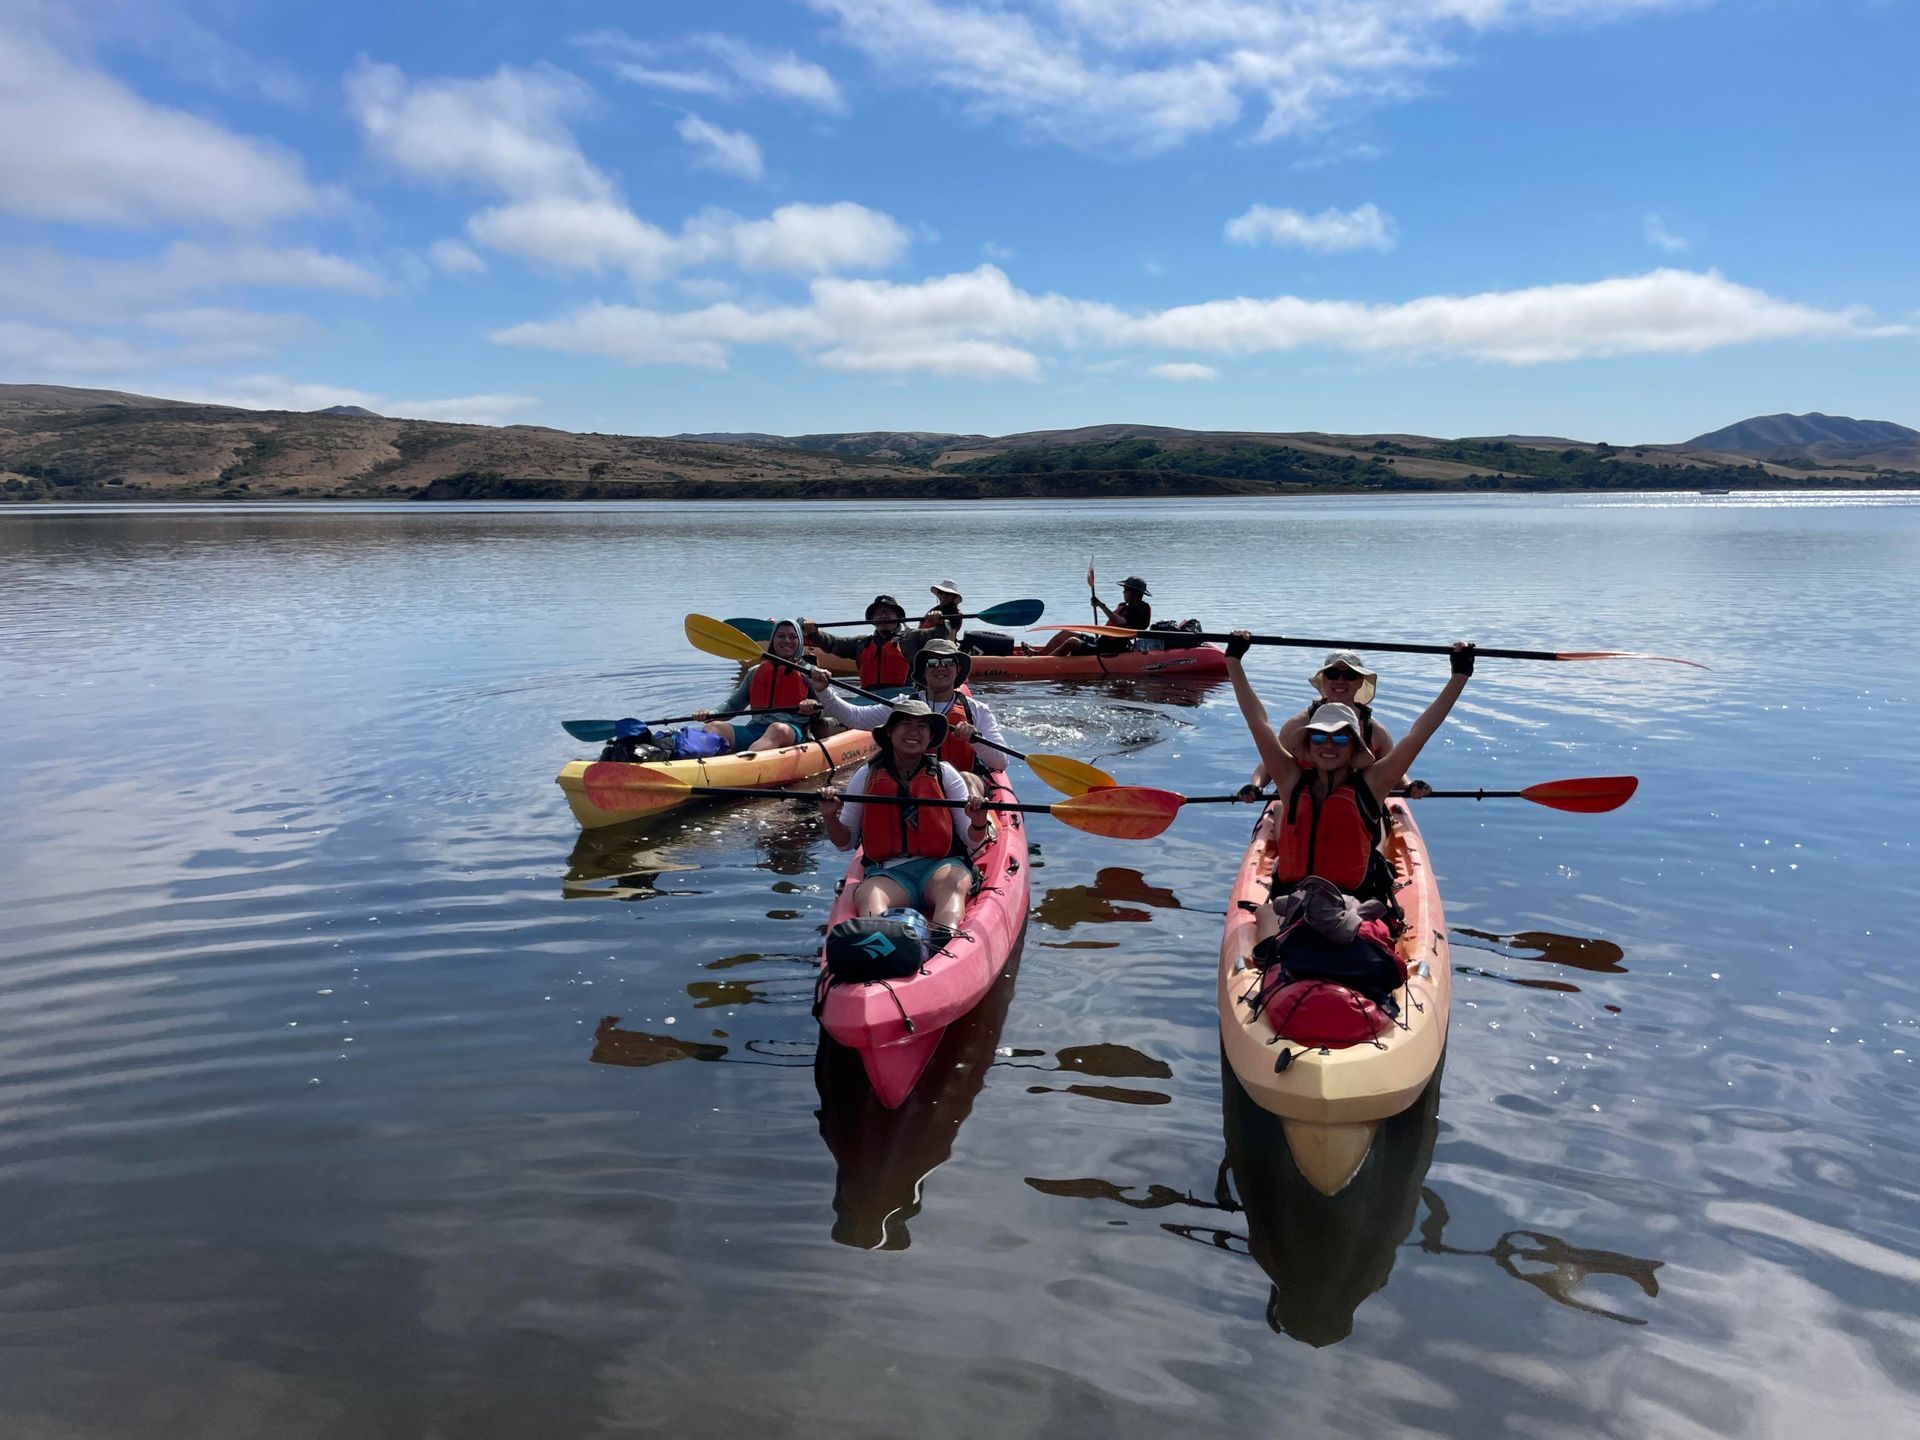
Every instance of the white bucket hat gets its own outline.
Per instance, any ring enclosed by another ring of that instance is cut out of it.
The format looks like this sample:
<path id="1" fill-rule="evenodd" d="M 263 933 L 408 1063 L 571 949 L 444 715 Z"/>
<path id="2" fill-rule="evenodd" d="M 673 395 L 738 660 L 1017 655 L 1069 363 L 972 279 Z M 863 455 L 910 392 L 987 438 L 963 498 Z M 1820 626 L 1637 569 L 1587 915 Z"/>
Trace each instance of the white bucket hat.
<path id="1" fill-rule="evenodd" d="M 1327 655 L 1322 667 L 1310 677 L 1310 683 L 1324 697 L 1326 693 L 1323 683 L 1323 676 L 1327 670 L 1338 668 L 1350 669 L 1362 677 L 1351 702 L 1363 705 L 1372 703 L 1377 687 L 1377 673 L 1367 668 L 1356 651 L 1348 650 L 1336 650 Z"/>
<path id="2" fill-rule="evenodd" d="M 1315 733 L 1334 734 L 1344 730 L 1351 733 L 1356 752 L 1370 763 L 1376 759 L 1367 742 L 1367 738 L 1358 715 L 1349 705 L 1337 702 L 1328 702 L 1319 706 L 1304 727 L 1309 741 Z"/>

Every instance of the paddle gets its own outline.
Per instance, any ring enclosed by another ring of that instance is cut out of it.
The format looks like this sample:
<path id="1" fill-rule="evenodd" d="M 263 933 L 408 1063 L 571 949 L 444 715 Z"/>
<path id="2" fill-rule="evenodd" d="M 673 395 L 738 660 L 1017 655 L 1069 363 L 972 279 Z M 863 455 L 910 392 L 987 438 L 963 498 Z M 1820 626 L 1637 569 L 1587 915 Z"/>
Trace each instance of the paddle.
<path id="1" fill-rule="evenodd" d="M 1093 557 L 1090 556 L 1087 578 L 1092 615 L 1094 622 L 1098 623 L 1100 619 L 1100 602 L 1098 601 Z"/>
<path id="2" fill-rule="evenodd" d="M 1049 815 L 1085 832 L 1118 839 L 1146 839 L 1164 832 L 1180 808 L 1181 797 L 1166 791 L 1134 787 L 1111 787 L 1091 791 L 1051 805 L 988 801 L 987 810 Z M 812 792 L 788 792 L 742 787 L 697 785 L 664 770 L 620 762 L 595 762 L 584 770 L 581 783 L 591 803 L 603 810 L 637 815 L 664 809 L 695 795 L 760 798 L 818 799 Z M 967 802 L 896 796 L 842 796 L 847 803 L 874 803 L 964 809 Z"/>
<path id="3" fill-rule="evenodd" d="M 1639 782 L 1636 776 L 1610 776 L 1572 778 L 1536 784 L 1519 790 L 1431 790 L 1416 798 L 1468 798 L 1478 800 L 1493 798 L 1520 798 L 1542 806 L 1572 813 L 1604 813 L 1622 807 L 1636 791 Z M 1232 803 L 1242 799 L 1238 794 L 1186 798 L 1184 804 Z M 1262 791 L 1255 798 L 1265 801 L 1275 798 L 1272 792 Z M 1392 794 L 1405 797 L 1408 793 L 1404 787 L 1395 789 Z"/>
<path id="4" fill-rule="evenodd" d="M 563 729 L 575 739 L 590 743 L 604 743 L 615 737 L 618 720 L 562 720 Z M 706 720 L 724 720 L 745 716 L 790 714 L 787 710 L 761 709 L 741 709 L 708 713 L 704 715 L 687 715 L 649 720 L 642 723 L 649 727 Z"/>
<path id="5" fill-rule="evenodd" d="M 943 618 L 979 620 L 993 626 L 1023 627 L 1032 625 L 1044 612 L 1044 602 L 1038 599 L 1021 599 L 994 605 L 980 612 L 970 612 Z M 762 643 L 771 639 L 774 621 L 742 617 L 729 619 L 726 623 Z M 857 621 L 835 622 L 812 622 L 818 629 L 848 628 L 873 623 L 863 619 Z"/>
<path id="6" fill-rule="evenodd" d="M 1451 653 L 1451 645 L 1299 638 L 1271 635 L 1248 636 L 1250 644 L 1330 650 L 1348 649 L 1366 651 L 1445 655 Z M 1641 652 L 1607 651 L 1570 651 L 1558 652 L 1503 648 L 1475 647 L 1476 658 L 1557 661 L 1613 660 L 1624 659 L 1661 661 L 1708 669 L 1702 662 Z M 1029 627 L 1042 630 L 1060 630 L 1118 638 L 1132 638 L 1148 632 L 1114 625 L 1047 624 Z M 1232 638 L 1229 633 L 1188 633 L 1186 640 L 1224 644 Z"/>
<path id="7" fill-rule="evenodd" d="M 764 651 L 759 642 L 729 623 L 693 612 L 684 619 L 688 641 L 703 651 L 747 665 L 765 659 L 790 669 L 809 673 L 814 667 Z M 1111 775 L 1087 763 L 1068 756 L 1023 753 L 1003 745 L 995 745 L 976 735 L 973 742 L 1025 761 L 1047 785 L 1071 796 L 1091 790 L 1114 787 L 1116 783 Z M 874 702 L 891 705 L 894 701 L 838 677 L 829 677 L 829 684 Z"/>

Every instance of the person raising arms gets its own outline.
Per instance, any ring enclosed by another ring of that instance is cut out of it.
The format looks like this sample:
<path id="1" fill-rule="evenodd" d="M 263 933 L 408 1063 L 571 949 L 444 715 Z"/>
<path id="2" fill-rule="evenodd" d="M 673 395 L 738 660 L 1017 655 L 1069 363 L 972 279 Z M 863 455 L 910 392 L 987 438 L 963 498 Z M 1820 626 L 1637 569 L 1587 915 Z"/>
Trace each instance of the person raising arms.
<path id="1" fill-rule="evenodd" d="M 822 711 L 819 702 L 813 698 L 805 674 L 770 660 L 760 660 L 744 673 L 720 709 L 725 710 L 775 710 L 778 714 L 743 716 L 734 721 L 711 720 L 711 710 L 695 710 L 694 719 L 706 721 L 704 729 L 722 739 L 733 753 L 751 753 L 798 744 L 807 733 L 809 722 Z M 777 621 L 766 648 L 773 654 L 793 661 L 801 657 L 801 624 L 793 620 Z"/>
<path id="2" fill-rule="evenodd" d="M 830 840 L 842 852 L 862 846 L 866 873 L 853 897 L 858 916 L 873 917 L 903 905 L 921 909 L 931 920 L 933 949 L 945 945 L 964 920 L 966 904 L 979 877 L 969 856 L 986 843 L 990 833 L 983 799 L 970 795 L 959 773 L 935 753 L 947 737 L 947 721 L 918 699 L 902 699 L 875 735 L 880 752 L 841 792 L 830 787 L 819 792 L 820 808 Z M 843 800 L 867 794 L 965 802 L 964 811 L 944 807 L 853 804 L 848 815 Z"/>
<path id="3" fill-rule="evenodd" d="M 1358 653 L 1350 650 L 1330 651 L 1322 667 L 1309 678 L 1319 697 L 1304 710 L 1281 724 L 1278 734 L 1282 747 L 1295 756 L 1304 753 L 1306 725 L 1320 708 L 1330 703 L 1349 706 L 1361 722 L 1367 750 L 1374 756 L 1385 756 L 1393 747 L 1393 735 L 1373 717 L 1371 706 L 1377 687 L 1377 674 L 1366 668 Z M 1257 762 L 1248 785 L 1242 787 L 1242 799 L 1253 800 L 1270 779 L 1264 762 Z M 1264 707 L 1256 696 L 1253 703 L 1261 706 L 1262 723 L 1266 723 Z"/>
<path id="4" fill-rule="evenodd" d="M 988 702 L 960 691 L 971 671 L 972 659 L 950 640 L 938 637 L 928 640 L 913 658 L 913 677 L 918 687 L 913 696 L 924 701 L 934 715 L 944 716 L 949 724 L 945 739 L 938 748 L 938 757 L 953 766 L 963 777 L 970 795 L 984 795 L 990 781 L 1006 770 L 1008 757 L 1003 750 L 973 744 L 976 737 L 997 746 L 1006 743 Z M 814 692 L 826 716 L 851 728 L 877 730 L 885 724 L 895 707 L 883 703 L 853 704 L 831 689 L 826 677 L 816 670 L 813 679 Z"/>

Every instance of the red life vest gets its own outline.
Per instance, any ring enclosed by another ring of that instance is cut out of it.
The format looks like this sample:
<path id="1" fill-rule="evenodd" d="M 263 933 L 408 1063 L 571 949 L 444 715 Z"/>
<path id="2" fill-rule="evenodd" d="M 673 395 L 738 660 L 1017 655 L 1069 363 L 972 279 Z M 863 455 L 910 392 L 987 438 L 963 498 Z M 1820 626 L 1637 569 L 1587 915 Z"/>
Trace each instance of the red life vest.
<path id="1" fill-rule="evenodd" d="M 898 640 L 889 640 L 883 644 L 872 640 L 861 648 L 858 655 L 858 672 L 861 685 L 870 688 L 884 686 L 906 686 L 910 679 L 909 665 Z"/>
<path id="2" fill-rule="evenodd" d="M 937 754 L 937 758 L 946 762 L 964 774 L 974 769 L 977 762 L 975 748 L 971 742 L 954 734 L 951 727 L 962 722 L 975 723 L 970 698 L 956 691 L 953 704 L 945 714 L 949 724 L 949 732 Z"/>
<path id="3" fill-rule="evenodd" d="M 1366 879 L 1378 837 L 1371 792 L 1362 797 L 1358 789 L 1366 783 L 1362 776 L 1350 775 L 1336 785 L 1323 801 L 1314 796 L 1311 776 L 1303 776 L 1288 799 L 1278 835 L 1275 875 L 1277 890 L 1289 890 L 1309 875 L 1318 875 L 1350 893 L 1357 892 Z"/>
<path id="4" fill-rule="evenodd" d="M 764 659 L 754 667 L 749 680 L 748 704 L 751 709 L 790 710 L 804 700 L 812 698 L 811 686 L 802 674 Z"/>
<path id="5" fill-rule="evenodd" d="M 862 821 L 863 851 L 868 864 L 885 864 L 910 856 L 937 858 L 955 854 L 954 810 L 941 806 L 922 806 L 915 811 L 912 824 L 907 823 L 906 807 L 891 805 L 865 806 Z M 865 793 L 878 796 L 909 794 L 920 799 L 942 801 L 946 798 L 937 766 L 929 757 L 912 776 L 904 789 L 893 773 L 876 761 L 867 771 Z"/>

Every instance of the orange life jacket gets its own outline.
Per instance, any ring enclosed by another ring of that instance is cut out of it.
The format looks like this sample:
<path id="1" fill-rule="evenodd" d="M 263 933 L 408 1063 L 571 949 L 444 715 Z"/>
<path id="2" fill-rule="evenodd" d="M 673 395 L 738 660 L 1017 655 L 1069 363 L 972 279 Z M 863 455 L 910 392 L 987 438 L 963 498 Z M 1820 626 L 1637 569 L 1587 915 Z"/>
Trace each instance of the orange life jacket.
<path id="1" fill-rule="evenodd" d="M 866 805 L 862 819 L 863 851 L 868 864 L 885 864 L 910 856 L 937 858 L 959 853 L 955 846 L 954 811 L 944 806 L 919 806 L 908 821 L 907 807 L 891 805 Z M 865 793 L 878 796 L 908 794 L 920 799 L 942 801 L 946 799 L 937 765 L 930 756 L 913 774 L 904 788 L 893 773 L 877 760 L 868 768 Z"/>
<path id="2" fill-rule="evenodd" d="M 964 693 L 956 692 L 953 703 L 945 714 L 949 724 L 949 732 L 937 754 L 937 758 L 946 762 L 964 774 L 974 769 L 977 763 L 975 748 L 971 742 L 954 734 L 951 727 L 962 722 L 973 723 L 974 719 L 971 701 Z"/>
<path id="3" fill-rule="evenodd" d="M 1367 878 L 1379 834 L 1378 808 L 1361 775 L 1349 775 L 1323 800 L 1314 796 L 1311 776 L 1303 776 L 1287 800 L 1278 836 L 1275 875 L 1277 893 L 1290 889 L 1311 874 L 1320 876 L 1350 893 L 1358 891 Z"/>
<path id="4" fill-rule="evenodd" d="M 804 700 L 812 698 L 811 686 L 803 675 L 769 660 L 763 660 L 754 667 L 749 680 L 748 704 L 751 709 L 790 710 Z"/>
<path id="5" fill-rule="evenodd" d="M 884 642 L 870 641 L 858 651 L 858 672 L 861 685 L 870 688 L 884 686 L 906 686 L 910 680 L 909 664 L 899 643 L 897 639 Z"/>

